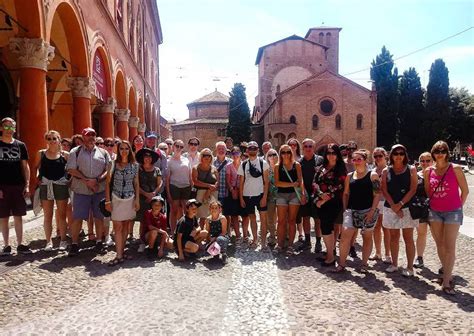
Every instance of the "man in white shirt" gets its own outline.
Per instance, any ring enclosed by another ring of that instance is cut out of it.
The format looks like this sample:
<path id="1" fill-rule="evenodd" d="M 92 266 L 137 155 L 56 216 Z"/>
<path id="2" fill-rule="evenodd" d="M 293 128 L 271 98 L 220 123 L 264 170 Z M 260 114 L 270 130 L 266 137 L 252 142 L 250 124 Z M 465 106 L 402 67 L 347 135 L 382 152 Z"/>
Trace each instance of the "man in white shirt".
<path id="1" fill-rule="evenodd" d="M 247 153 L 250 159 L 243 161 L 238 170 L 238 175 L 241 176 L 240 181 L 240 202 L 243 209 L 243 227 L 244 239 L 248 238 L 248 228 L 250 220 L 253 239 L 250 248 L 256 248 L 258 243 L 257 225 L 255 211 L 255 206 L 259 212 L 261 227 L 261 242 L 262 250 L 267 250 L 266 240 L 267 230 L 267 197 L 269 185 L 269 166 L 267 162 L 257 156 L 259 148 L 255 140 L 248 143 Z"/>

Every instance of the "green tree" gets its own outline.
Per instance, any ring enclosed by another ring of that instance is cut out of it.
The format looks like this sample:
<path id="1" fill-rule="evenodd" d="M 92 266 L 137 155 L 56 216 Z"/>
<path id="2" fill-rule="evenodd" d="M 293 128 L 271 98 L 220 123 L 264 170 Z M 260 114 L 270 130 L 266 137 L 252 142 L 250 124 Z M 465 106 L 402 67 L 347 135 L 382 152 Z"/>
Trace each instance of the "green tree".
<path id="1" fill-rule="evenodd" d="M 447 131 L 448 135 L 446 139 L 452 147 L 456 141 L 460 141 L 462 143 L 470 143 L 474 142 L 474 95 L 470 94 L 468 90 L 464 88 L 449 88 L 450 107 L 449 124 Z"/>
<path id="2" fill-rule="evenodd" d="M 425 147 L 430 148 L 433 143 L 438 140 L 445 140 L 449 137 L 447 125 L 449 124 L 450 114 L 449 83 L 449 71 L 442 59 L 436 59 L 432 64 L 430 69 L 429 82 L 427 86 L 426 109 L 426 115 L 423 128 L 428 132 L 425 141 Z"/>
<path id="3" fill-rule="evenodd" d="M 251 128 L 250 111 L 247 101 L 245 90 L 246 90 L 244 85 L 240 83 L 235 83 L 230 93 L 229 108 L 229 122 L 226 129 L 226 136 L 233 139 L 234 144 L 238 145 L 243 141 L 250 141 Z"/>
<path id="4" fill-rule="evenodd" d="M 399 134 L 398 133 L 399 142 L 405 145 L 411 154 L 417 155 L 421 152 L 425 150 L 424 145 L 420 136 L 420 130 L 423 124 L 424 112 L 423 99 L 424 93 L 421 84 L 420 78 L 414 67 L 410 67 L 407 71 L 404 72 L 400 79 L 399 90 L 399 110 L 398 117 L 400 125 Z"/>
<path id="5" fill-rule="evenodd" d="M 398 116 L 398 69 L 394 68 L 393 55 L 383 46 L 380 54 L 376 56 L 376 59 L 372 61 L 370 73 L 376 89 L 377 95 L 377 145 L 382 146 L 388 149 L 397 141 L 397 134 L 399 129 Z"/>

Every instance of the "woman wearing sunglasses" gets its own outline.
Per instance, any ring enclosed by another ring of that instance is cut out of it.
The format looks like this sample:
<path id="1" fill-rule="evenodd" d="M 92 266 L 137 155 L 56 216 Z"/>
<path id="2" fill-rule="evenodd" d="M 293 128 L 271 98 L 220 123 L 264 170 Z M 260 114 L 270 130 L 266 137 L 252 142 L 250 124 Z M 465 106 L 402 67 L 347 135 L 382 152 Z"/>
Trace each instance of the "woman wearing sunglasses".
<path id="1" fill-rule="evenodd" d="M 417 183 L 417 175 L 415 167 L 408 165 L 409 160 L 405 146 L 396 143 L 391 149 L 389 156 L 389 166 L 384 169 L 382 176 L 382 191 L 385 198 L 383 213 L 383 227 L 389 229 L 390 233 L 390 244 L 392 263 L 385 271 L 391 273 L 399 270 L 398 263 L 400 231 L 402 232 L 407 258 L 407 268 L 402 270 L 402 275 L 407 276 L 413 276 L 414 272 L 413 267 L 415 255 L 415 246 L 413 236 L 414 228 L 418 226 L 418 221 L 412 219 L 408 208 L 409 202 L 416 193 Z"/>
<path id="2" fill-rule="evenodd" d="M 230 222 L 234 231 L 236 236 L 236 240 L 237 244 L 241 244 L 241 234 L 239 226 L 239 217 L 242 213 L 242 209 L 240 205 L 239 192 L 240 182 L 238 173 L 238 169 L 241 163 L 241 152 L 239 147 L 235 146 L 230 151 L 232 162 L 228 164 L 225 171 L 226 177 L 226 183 L 228 190 L 228 195 L 224 201 L 224 215 L 230 217 Z"/>
<path id="3" fill-rule="evenodd" d="M 197 191 L 196 200 L 201 204 L 198 209 L 197 216 L 201 228 L 204 228 L 205 220 L 209 215 L 209 205 L 211 201 L 217 200 L 219 175 L 218 170 L 212 164 L 213 158 L 212 151 L 208 148 L 204 148 L 200 153 L 200 163 L 196 166 L 192 168 L 192 178 L 193 184 Z"/>
<path id="4" fill-rule="evenodd" d="M 424 268 L 424 261 L 423 257 L 426 245 L 427 234 L 428 226 L 428 217 L 419 219 L 419 224 L 417 228 L 416 249 L 416 253 L 417 257 L 414 264 L 415 268 Z M 424 201 L 427 197 L 426 192 L 424 188 L 424 174 L 425 170 L 429 168 L 432 164 L 432 160 L 431 153 L 427 152 L 423 152 L 419 157 L 419 161 L 421 170 L 417 172 L 418 179 L 417 190 L 415 196 Z"/>
<path id="5" fill-rule="evenodd" d="M 463 220 L 463 207 L 466 201 L 469 191 L 466 179 L 461 167 L 453 164 L 449 162 L 449 148 L 445 141 L 438 141 L 433 146 L 431 150 L 431 154 L 434 161 L 434 165 L 425 170 L 424 179 L 426 194 L 430 196 L 430 204 L 429 219 L 431 232 L 436 244 L 438 254 L 442 267 L 440 271 L 443 274 L 441 282 L 443 292 L 449 295 L 455 295 L 452 275 L 455 259 L 456 241 L 460 226 Z"/>
<path id="6" fill-rule="evenodd" d="M 166 186 L 168 202 L 171 206 L 170 213 L 170 224 L 171 232 L 175 232 L 177 220 L 183 216 L 186 201 L 190 198 L 192 182 L 191 175 L 191 170 L 189 166 L 189 160 L 182 155 L 184 147 L 184 142 L 178 139 L 173 142 L 173 152 L 172 156 L 168 158 L 168 174 L 166 177 Z"/>
<path id="7" fill-rule="evenodd" d="M 276 243 L 276 223 L 277 219 L 276 202 L 277 197 L 278 189 L 275 184 L 275 178 L 274 171 L 275 167 L 279 160 L 278 152 L 272 148 L 267 151 L 265 157 L 265 161 L 267 161 L 270 167 L 269 172 L 269 187 L 267 201 L 267 224 L 268 230 L 270 234 L 268 240 L 268 246 L 274 247 Z"/>
<path id="8" fill-rule="evenodd" d="M 132 141 L 132 147 L 133 153 L 136 153 L 144 147 L 144 141 L 143 137 L 139 134 L 135 135 Z"/>
<path id="9" fill-rule="evenodd" d="M 313 198 L 317 208 L 321 223 L 321 230 L 326 248 L 326 257 L 318 259 L 324 267 L 335 266 L 335 240 L 340 231 L 335 229 L 335 223 L 342 223 L 342 211 L 343 207 L 342 200 L 342 195 L 347 174 L 346 167 L 339 148 L 337 144 L 332 143 L 324 147 L 323 154 L 324 159 L 323 164 L 316 172 L 313 184 Z"/>
<path id="10" fill-rule="evenodd" d="M 375 227 L 373 237 L 374 235 L 375 254 L 368 259 L 377 261 L 382 260 L 382 233 L 383 235 L 383 239 L 385 256 L 383 260 L 384 263 L 391 264 L 390 243 L 390 231 L 382 226 L 383 216 L 383 208 L 385 200 L 381 192 L 379 195 L 379 203 L 378 205 L 379 213 Z M 382 178 L 382 171 L 386 168 L 387 164 L 387 157 L 388 155 L 385 149 L 381 147 L 376 147 L 373 151 L 373 158 L 375 167 L 373 169 L 379 177 L 380 182 Z"/>
<path id="11" fill-rule="evenodd" d="M 34 165 L 36 171 L 38 171 L 38 183 L 40 186 L 40 197 L 42 206 L 44 213 L 44 228 L 46 240 L 46 244 L 45 251 L 53 251 L 52 234 L 52 220 L 55 201 L 56 203 L 57 211 L 56 213 L 59 232 L 61 239 L 59 247 L 59 251 L 65 251 L 67 247 L 66 228 L 66 212 L 69 195 L 69 181 L 66 176 L 66 165 L 69 153 L 62 150 L 60 134 L 57 131 L 51 130 L 46 133 L 44 137 L 47 142 L 47 149 L 40 150 Z"/>
<path id="12" fill-rule="evenodd" d="M 340 254 L 338 266 L 334 272 L 340 272 L 344 270 L 347 256 L 349 252 L 352 238 L 357 230 L 361 228 L 361 233 L 363 238 L 362 261 L 362 265 L 360 269 L 362 273 L 368 273 L 368 261 L 373 245 L 373 232 L 378 213 L 378 205 L 380 189 L 380 183 L 378 175 L 375 171 L 371 171 L 368 167 L 367 162 L 368 152 L 363 150 L 356 150 L 352 155 L 351 161 L 354 166 L 354 171 L 349 173 L 346 178 L 343 196 L 343 206 L 345 210 L 343 218 L 343 230 L 341 235 Z"/>

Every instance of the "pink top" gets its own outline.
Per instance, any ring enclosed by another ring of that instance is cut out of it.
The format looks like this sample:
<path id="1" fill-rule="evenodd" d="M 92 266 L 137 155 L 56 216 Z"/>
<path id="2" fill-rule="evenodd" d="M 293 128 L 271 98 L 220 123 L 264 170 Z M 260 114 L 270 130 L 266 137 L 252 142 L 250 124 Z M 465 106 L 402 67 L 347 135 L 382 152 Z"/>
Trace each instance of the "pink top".
<path id="1" fill-rule="evenodd" d="M 436 192 L 434 192 L 442 178 L 442 175 L 438 176 L 433 168 L 430 168 L 429 177 L 430 188 L 432 194 L 430 202 L 430 206 L 433 210 L 443 212 L 448 211 L 452 211 L 458 209 L 462 207 L 462 201 L 460 196 L 459 187 L 455 173 L 451 163 L 446 173 L 446 175 L 442 183 L 438 188 Z"/>
<path id="2" fill-rule="evenodd" d="M 239 178 L 237 173 L 237 169 L 234 166 L 232 162 L 231 162 L 227 164 L 226 171 L 227 178 L 230 183 L 231 186 L 235 188 L 237 187 L 238 189 L 239 185 Z"/>

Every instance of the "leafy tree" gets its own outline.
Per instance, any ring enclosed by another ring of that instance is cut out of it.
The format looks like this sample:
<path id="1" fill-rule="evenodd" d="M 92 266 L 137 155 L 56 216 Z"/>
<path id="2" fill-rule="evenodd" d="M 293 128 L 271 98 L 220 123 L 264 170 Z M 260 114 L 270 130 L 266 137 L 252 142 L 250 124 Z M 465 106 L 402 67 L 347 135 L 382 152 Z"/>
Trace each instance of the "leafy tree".
<path id="1" fill-rule="evenodd" d="M 429 82 L 427 86 L 426 109 L 426 115 L 423 128 L 429 131 L 426 138 L 427 143 L 424 144 L 428 149 L 436 141 L 441 139 L 446 140 L 448 137 L 447 126 L 450 118 L 449 114 L 450 110 L 449 87 L 449 71 L 442 59 L 436 59 L 432 64 L 430 69 Z"/>
<path id="2" fill-rule="evenodd" d="M 420 132 L 422 128 L 424 113 L 423 99 L 424 93 L 421 84 L 420 78 L 414 67 L 410 67 L 407 71 L 404 72 L 400 79 L 399 90 L 399 112 L 398 117 L 400 125 L 398 138 L 400 143 L 406 145 L 410 153 L 418 155 L 421 152 L 425 150 L 423 141 L 420 136 Z"/>
<path id="3" fill-rule="evenodd" d="M 397 141 L 397 132 L 399 128 L 398 119 L 398 70 L 394 67 L 393 56 L 384 45 L 379 56 L 377 55 L 375 60 L 372 61 L 370 70 L 371 78 L 374 82 L 377 93 L 377 145 L 382 146 L 388 149 Z"/>
<path id="4" fill-rule="evenodd" d="M 462 143 L 470 143 L 474 142 L 474 95 L 470 94 L 468 90 L 464 88 L 450 88 L 449 91 L 450 106 L 449 125 L 447 128 L 448 135 L 446 139 L 452 147 L 456 141 L 460 141 Z"/>
<path id="5" fill-rule="evenodd" d="M 235 83 L 230 93 L 229 108 L 229 122 L 226 129 L 226 136 L 233 139 L 234 144 L 238 145 L 243 141 L 249 141 L 251 132 L 250 110 L 247 101 L 245 90 L 246 90 L 244 85 L 240 83 Z"/>

